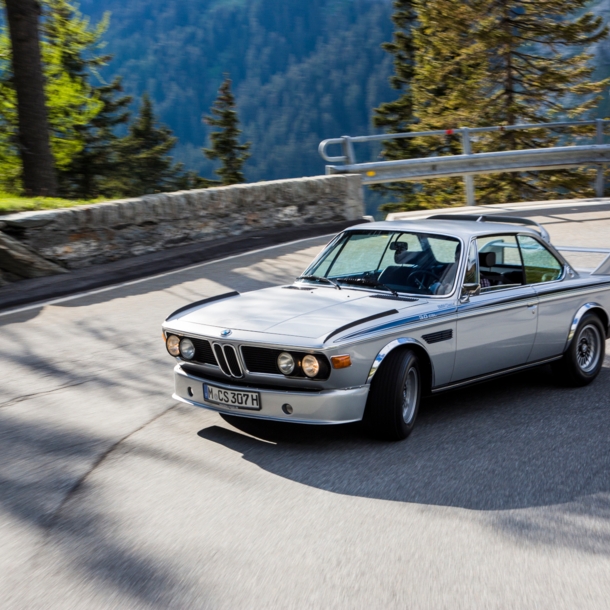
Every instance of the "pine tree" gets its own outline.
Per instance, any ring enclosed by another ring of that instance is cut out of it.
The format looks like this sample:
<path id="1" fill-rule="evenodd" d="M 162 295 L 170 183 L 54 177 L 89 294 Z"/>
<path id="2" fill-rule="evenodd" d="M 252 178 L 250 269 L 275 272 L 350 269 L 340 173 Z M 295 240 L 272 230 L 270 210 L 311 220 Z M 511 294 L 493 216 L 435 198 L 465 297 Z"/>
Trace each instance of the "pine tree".
<path id="1" fill-rule="evenodd" d="M 412 57 L 406 62 L 412 113 L 418 131 L 455 129 L 464 126 L 512 125 L 522 123 L 542 123 L 569 118 L 585 118 L 598 105 L 598 95 L 610 81 L 592 81 L 593 69 L 586 47 L 606 37 L 607 31 L 600 19 L 584 12 L 588 0 L 411 0 L 417 18 L 411 30 Z M 563 170 L 552 172 L 536 172 L 476 177 L 478 204 L 590 195 L 591 176 L 584 170 Z M 473 152 L 480 152 L 549 147 L 561 142 L 562 134 L 547 130 L 500 131 L 480 136 L 473 143 Z M 412 194 L 406 192 L 395 209 L 464 204 L 463 185 L 460 179 L 439 179 L 426 182 Z M 420 148 L 420 156 L 458 153 L 462 150 L 457 136 L 442 138 L 425 138 L 413 143 Z"/>
<path id="2" fill-rule="evenodd" d="M 98 71 L 109 64 L 111 55 L 103 53 L 104 44 L 102 38 L 109 25 L 109 15 L 105 15 L 98 25 L 92 27 L 87 19 L 67 0 L 45 0 L 45 10 L 47 17 L 43 24 L 43 29 L 50 59 L 48 71 L 56 74 L 56 81 L 72 92 L 71 97 L 56 94 L 50 96 L 51 113 L 59 141 L 56 147 L 63 146 L 67 148 L 58 164 L 61 195 L 78 198 L 95 198 L 101 195 L 110 196 L 116 193 L 117 178 L 120 168 L 120 161 L 118 157 L 116 128 L 128 121 L 130 115 L 127 109 L 132 97 L 122 94 L 121 79 L 117 77 L 111 83 L 104 83 Z"/>
<path id="3" fill-rule="evenodd" d="M 97 98 L 102 104 L 101 110 L 86 124 L 79 127 L 79 136 L 82 142 L 82 148 L 71 160 L 69 165 L 59 173 L 60 191 L 64 196 L 83 199 L 93 199 L 100 196 L 111 197 L 121 194 L 123 168 L 120 153 L 120 139 L 117 134 L 117 128 L 129 122 L 130 114 L 128 107 L 132 98 L 123 94 L 121 78 L 117 76 L 112 82 L 95 88 Z"/>
<path id="4" fill-rule="evenodd" d="M 479 84 L 487 75 L 487 65 L 482 44 L 473 37 L 473 27 L 480 15 L 481 4 L 476 0 L 465 2 L 461 0 L 428 0 L 418 3 L 418 25 L 413 31 L 413 41 L 415 49 L 415 67 L 413 71 L 412 90 L 414 114 L 418 123 L 417 131 L 446 131 L 446 136 L 419 138 L 415 141 L 423 156 L 432 155 L 438 156 L 459 154 L 463 152 L 460 138 L 455 131 L 459 127 L 481 124 L 481 109 L 485 107 L 486 101 L 481 93 Z M 410 198 L 402 202 L 401 209 L 432 208 L 464 204 L 464 189 L 463 180 L 459 178 L 443 178 L 424 182 Z"/>
<path id="5" fill-rule="evenodd" d="M 543 123 L 555 120 L 590 118 L 599 103 L 599 93 L 607 87 L 610 80 L 593 81 L 592 57 L 587 51 L 588 47 L 606 37 L 608 32 L 601 19 L 587 12 L 588 0 L 486 0 L 485 17 L 477 22 L 476 39 L 484 50 L 489 72 L 480 84 L 481 95 L 487 100 L 481 111 L 482 124 L 511 125 L 521 123 Z M 591 176 L 582 170 L 563 170 L 551 172 L 534 172 L 477 178 L 479 203 L 489 203 L 592 195 Z M 524 131 L 508 131 L 487 135 L 478 146 L 483 150 L 511 150 L 550 147 L 561 141 L 562 133 L 554 133 L 548 130 L 528 130 Z"/>
<path id="6" fill-rule="evenodd" d="M 412 83 L 415 70 L 415 57 L 414 34 L 418 17 L 417 10 L 418 0 L 394 0 L 395 11 L 392 18 L 396 28 L 393 42 L 383 43 L 382 48 L 394 56 L 394 67 L 395 73 L 390 79 L 391 86 L 402 93 L 396 100 L 382 104 L 376 109 L 373 118 L 374 126 L 384 128 L 387 133 L 403 133 L 416 130 L 414 126 L 415 120 L 413 104 Z M 391 140 L 384 142 L 381 157 L 387 160 L 405 159 L 422 156 L 422 151 L 412 138 Z M 397 192 L 403 201 L 411 200 L 415 190 L 411 183 L 401 182 L 375 186 L 376 190 Z M 402 206 L 389 204 L 381 207 L 389 211 Z"/>
<path id="7" fill-rule="evenodd" d="M 201 178 L 193 172 L 185 173 L 182 163 L 174 163 L 170 153 L 177 141 L 168 127 L 157 122 L 150 97 L 144 93 L 139 113 L 135 120 L 130 124 L 128 134 L 119 142 L 122 177 L 116 187 L 118 193 L 128 196 L 136 196 L 187 188 L 204 187 L 209 185 L 209 181 Z"/>
<path id="8" fill-rule="evenodd" d="M 251 143 L 239 144 L 239 137 L 241 133 L 238 116 L 235 107 L 235 100 L 231 88 L 231 80 L 227 75 L 219 90 L 217 98 L 211 110 L 212 116 L 204 116 L 204 121 L 208 126 L 221 128 L 219 130 L 210 134 L 211 148 L 202 150 L 206 157 L 212 160 L 221 160 L 221 167 L 215 171 L 220 178 L 222 185 L 230 185 L 246 182 L 241 168 L 250 155 L 249 151 Z"/>

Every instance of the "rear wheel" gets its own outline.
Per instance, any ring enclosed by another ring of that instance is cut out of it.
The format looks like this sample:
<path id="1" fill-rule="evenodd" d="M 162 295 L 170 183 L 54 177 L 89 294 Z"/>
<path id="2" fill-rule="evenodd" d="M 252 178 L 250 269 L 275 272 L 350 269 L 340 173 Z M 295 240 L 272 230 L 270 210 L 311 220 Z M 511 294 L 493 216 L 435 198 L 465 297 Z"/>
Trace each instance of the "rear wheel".
<path id="1" fill-rule="evenodd" d="M 604 362 L 606 334 L 604 328 L 598 317 L 593 312 L 584 316 L 578 326 L 572 341 L 568 349 L 561 360 L 553 363 L 553 370 L 558 380 L 563 384 L 577 387 L 589 384 L 598 376 Z"/>
<path id="2" fill-rule="evenodd" d="M 405 439 L 413 430 L 418 412 L 421 396 L 421 375 L 417 355 L 411 350 L 401 350 L 392 352 L 387 356 L 372 382 L 366 407 L 364 421 L 371 432 L 379 438 L 396 441 Z"/>

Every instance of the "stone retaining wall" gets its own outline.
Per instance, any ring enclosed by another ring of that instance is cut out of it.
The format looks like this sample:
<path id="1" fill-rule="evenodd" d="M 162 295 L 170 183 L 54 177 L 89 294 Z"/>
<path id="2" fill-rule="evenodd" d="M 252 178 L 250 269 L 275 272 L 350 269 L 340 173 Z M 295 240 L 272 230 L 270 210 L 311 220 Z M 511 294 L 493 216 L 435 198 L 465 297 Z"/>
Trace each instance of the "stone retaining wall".
<path id="1" fill-rule="evenodd" d="M 312 224 L 321 224 L 361 218 L 364 212 L 359 176 L 321 176 L 152 195 L 58 210 L 19 213 L 0 217 L 0 238 L 10 241 L 15 240 L 34 254 L 64 269 L 75 269 L 158 251 L 182 245 L 263 230 Z M 8 269 L 0 258 L 0 268 L 15 274 L 15 269 Z"/>

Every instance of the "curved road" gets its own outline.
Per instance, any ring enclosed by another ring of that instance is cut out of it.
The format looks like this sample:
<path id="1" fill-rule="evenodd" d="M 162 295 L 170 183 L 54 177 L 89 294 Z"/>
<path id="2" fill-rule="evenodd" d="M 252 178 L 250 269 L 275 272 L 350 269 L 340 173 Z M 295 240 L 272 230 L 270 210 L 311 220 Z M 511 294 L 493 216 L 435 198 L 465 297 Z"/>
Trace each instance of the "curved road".
<path id="1" fill-rule="evenodd" d="M 423 406 L 415 432 L 405 443 L 387 444 L 369 440 L 357 426 L 319 428 L 245 422 L 234 427 L 213 413 L 177 404 L 172 399 L 172 362 L 161 341 L 160 323 L 170 311 L 188 302 L 232 289 L 245 291 L 289 281 L 305 267 L 326 240 L 318 238 L 240 256 L 0 316 L 0 607 L 7 609 L 209 608 L 213 609 L 290 608 L 545 608 L 605 608 L 610 598 L 610 359 L 595 384 L 579 391 L 557 388 L 545 368 L 431 399 Z M 569 224 L 548 227 L 561 239 L 575 229 Z M 585 221 L 577 232 L 585 237 Z M 599 216 L 591 226 L 599 231 Z"/>

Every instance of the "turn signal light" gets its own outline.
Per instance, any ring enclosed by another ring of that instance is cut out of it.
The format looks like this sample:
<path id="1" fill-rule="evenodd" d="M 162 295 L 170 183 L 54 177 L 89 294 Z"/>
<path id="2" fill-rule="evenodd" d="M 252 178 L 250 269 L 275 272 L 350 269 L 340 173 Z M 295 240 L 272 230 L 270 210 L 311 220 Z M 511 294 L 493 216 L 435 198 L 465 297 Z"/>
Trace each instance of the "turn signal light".
<path id="1" fill-rule="evenodd" d="M 331 359 L 332 365 L 334 369 L 341 369 L 346 368 L 351 366 L 351 357 L 348 355 L 341 355 L 337 356 L 332 356 Z"/>

